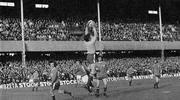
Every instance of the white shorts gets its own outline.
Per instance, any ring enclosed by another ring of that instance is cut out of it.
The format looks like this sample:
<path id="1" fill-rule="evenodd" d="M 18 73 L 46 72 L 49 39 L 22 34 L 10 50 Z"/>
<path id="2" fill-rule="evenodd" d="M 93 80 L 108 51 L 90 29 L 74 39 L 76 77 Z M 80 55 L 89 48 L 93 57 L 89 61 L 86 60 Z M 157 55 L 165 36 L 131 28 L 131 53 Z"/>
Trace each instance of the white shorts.
<path id="1" fill-rule="evenodd" d="M 77 75 L 76 78 L 77 80 L 81 80 L 82 76 L 81 78 L 81 75 Z"/>
<path id="2" fill-rule="evenodd" d="M 84 75 L 86 76 L 82 76 L 82 82 L 85 84 L 87 84 L 89 77 L 88 75 Z"/>
<path id="3" fill-rule="evenodd" d="M 29 82 L 32 83 L 35 81 L 32 79 L 30 79 Z"/>

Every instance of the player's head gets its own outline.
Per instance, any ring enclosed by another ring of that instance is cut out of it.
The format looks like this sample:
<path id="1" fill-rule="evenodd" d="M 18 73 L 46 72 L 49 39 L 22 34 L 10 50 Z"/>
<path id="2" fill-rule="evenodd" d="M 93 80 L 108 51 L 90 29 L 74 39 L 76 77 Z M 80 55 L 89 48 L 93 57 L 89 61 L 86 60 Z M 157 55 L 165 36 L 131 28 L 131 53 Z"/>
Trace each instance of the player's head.
<path id="1" fill-rule="evenodd" d="M 158 60 L 155 60 L 154 62 L 155 64 L 158 63 Z"/>
<path id="2" fill-rule="evenodd" d="M 38 73 L 38 70 L 36 69 L 35 68 L 34 73 Z"/>
<path id="3" fill-rule="evenodd" d="M 98 58 L 99 63 L 101 60 L 102 62 L 102 57 L 100 55 Z"/>
<path id="4" fill-rule="evenodd" d="M 56 67 L 57 65 L 55 61 L 50 61 L 50 66 L 52 67 Z"/>
<path id="5" fill-rule="evenodd" d="M 80 65 L 81 62 L 80 61 L 76 61 L 76 64 L 79 65 Z"/>

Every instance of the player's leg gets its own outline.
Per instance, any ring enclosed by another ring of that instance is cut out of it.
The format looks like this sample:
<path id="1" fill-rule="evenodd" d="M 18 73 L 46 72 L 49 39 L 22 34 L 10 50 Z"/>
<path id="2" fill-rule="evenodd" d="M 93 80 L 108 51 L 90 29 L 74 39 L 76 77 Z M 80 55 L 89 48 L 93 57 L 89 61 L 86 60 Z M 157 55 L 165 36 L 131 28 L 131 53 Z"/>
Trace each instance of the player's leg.
<path id="1" fill-rule="evenodd" d="M 90 87 L 94 87 L 94 85 L 92 83 L 93 79 L 95 76 L 94 75 L 90 75 L 89 77 L 88 84 Z"/>
<path id="2" fill-rule="evenodd" d="M 52 85 L 50 88 L 50 94 L 52 98 L 52 100 L 56 100 L 55 97 L 54 89 L 55 85 L 53 82 Z"/>
<path id="3" fill-rule="evenodd" d="M 154 76 L 155 78 L 154 88 L 158 88 L 159 80 L 158 76 L 156 75 Z"/>
<path id="4" fill-rule="evenodd" d="M 89 64 L 90 67 L 92 63 L 93 65 L 94 61 L 94 54 L 88 54 L 87 56 L 87 60 Z M 91 73 L 89 72 L 88 71 L 88 76 L 89 76 L 87 84 L 87 88 L 88 87 L 92 86 L 92 83 L 91 85 L 93 76 L 89 74 Z"/>
<path id="5" fill-rule="evenodd" d="M 98 79 L 94 80 L 96 81 L 96 85 L 95 96 L 99 97 L 99 92 L 100 88 L 99 90 L 100 84 L 100 80 Z"/>
<path id="6" fill-rule="evenodd" d="M 155 80 L 154 84 L 154 88 L 156 88 L 156 76 L 154 74 L 154 82 Z"/>
<path id="7" fill-rule="evenodd" d="M 94 87 L 92 83 L 94 75 L 90 75 L 90 73 L 91 72 L 87 71 L 88 78 L 87 85 L 86 83 L 85 87 L 89 92 L 90 94 L 92 91 L 93 86 Z M 88 54 L 87 57 L 87 61 L 89 64 L 89 66 L 94 63 L 95 63 L 95 54 Z"/>
<path id="8" fill-rule="evenodd" d="M 32 91 L 36 90 L 35 89 L 34 85 L 32 88 Z"/>
<path id="9" fill-rule="evenodd" d="M 30 79 L 29 83 L 30 81 L 30 83 L 34 83 L 34 85 L 32 87 L 32 91 L 34 91 L 35 87 L 35 85 L 34 79 Z"/>
<path id="10" fill-rule="evenodd" d="M 84 84 L 84 88 L 88 90 L 89 94 L 90 93 L 92 92 L 91 87 L 91 83 L 92 85 L 91 80 L 92 82 L 91 76 L 86 75 L 82 77 L 82 81 L 85 85 Z"/>
<path id="11" fill-rule="evenodd" d="M 70 92 L 65 90 L 61 90 L 60 87 L 60 82 L 58 80 L 56 83 L 55 81 L 54 90 L 57 90 L 59 92 L 57 93 L 63 94 L 67 94 L 71 96 L 73 94 Z"/>
<path id="12" fill-rule="evenodd" d="M 129 77 L 129 86 L 131 86 L 132 85 L 132 81 L 133 77 L 131 74 Z"/>
<path id="13" fill-rule="evenodd" d="M 62 94 L 66 94 L 72 96 L 72 93 L 66 90 L 62 90 L 60 89 L 59 88 L 58 93 Z"/>
<path id="14" fill-rule="evenodd" d="M 104 89 L 103 87 L 104 91 L 103 95 L 106 96 L 107 96 L 107 79 L 105 77 L 103 80 L 104 85 Z"/>
<path id="15" fill-rule="evenodd" d="M 39 82 L 38 78 L 37 80 L 36 78 L 34 82 L 35 83 L 35 87 L 34 87 L 36 91 L 38 90 Z"/>
<path id="16" fill-rule="evenodd" d="M 79 80 L 81 80 L 81 76 L 79 75 L 76 76 L 77 85 L 76 83 L 75 87 L 79 87 L 77 86 L 79 85 L 81 81 Z"/>
<path id="17" fill-rule="evenodd" d="M 159 87 L 160 75 L 158 75 L 156 79 L 157 86 L 155 87 L 159 88 Z"/>

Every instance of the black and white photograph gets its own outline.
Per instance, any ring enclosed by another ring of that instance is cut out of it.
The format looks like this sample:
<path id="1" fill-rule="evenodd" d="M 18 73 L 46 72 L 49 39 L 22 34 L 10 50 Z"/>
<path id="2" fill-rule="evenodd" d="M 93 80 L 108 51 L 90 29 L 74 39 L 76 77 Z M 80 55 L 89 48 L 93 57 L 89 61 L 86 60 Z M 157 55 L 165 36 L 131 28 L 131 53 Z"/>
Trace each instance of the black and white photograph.
<path id="1" fill-rule="evenodd" d="M 0 0 L 0 100 L 180 100 L 180 85 L 180 0 Z"/>

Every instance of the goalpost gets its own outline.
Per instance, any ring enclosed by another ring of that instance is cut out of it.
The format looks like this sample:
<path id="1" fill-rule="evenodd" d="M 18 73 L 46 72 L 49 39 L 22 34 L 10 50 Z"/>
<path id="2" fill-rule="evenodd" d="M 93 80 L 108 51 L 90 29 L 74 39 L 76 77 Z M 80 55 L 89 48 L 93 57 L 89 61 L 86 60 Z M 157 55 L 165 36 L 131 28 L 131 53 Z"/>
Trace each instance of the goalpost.
<path id="1" fill-rule="evenodd" d="M 101 21 L 100 14 L 100 0 L 97 0 L 97 8 L 98 22 L 98 27 L 99 39 L 99 43 L 100 55 L 102 55 L 103 47 L 104 47 L 102 42 L 102 38 L 100 37 L 102 37 L 101 32 L 101 26 L 100 19 Z"/>
<path id="2" fill-rule="evenodd" d="M 100 26 L 101 28 L 100 21 L 100 0 L 97 0 L 97 8 L 98 20 L 98 26 L 99 38 L 100 43 L 101 41 L 101 31 Z"/>
<path id="3" fill-rule="evenodd" d="M 163 39 L 162 26 L 162 22 L 161 9 L 161 4 L 159 2 L 159 22 L 160 28 L 160 32 L 161 46 L 161 59 L 163 63 L 164 61 L 164 50 Z"/>
<path id="4" fill-rule="evenodd" d="M 21 1 L 21 28 L 22 42 L 22 66 L 25 67 L 26 67 L 26 56 L 25 52 L 26 52 L 25 46 L 24 31 L 24 20 L 23 5 L 23 0 L 19 0 Z M 160 31 L 161 45 L 161 58 L 163 62 L 164 60 L 164 51 L 163 40 L 162 29 L 162 25 L 161 10 L 161 6 L 159 2 L 159 19 Z M 102 46 L 102 41 L 101 37 L 102 37 L 101 33 L 101 29 L 100 16 L 100 0 L 97 0 L 97 7 L 98 21 L 98 26 L 99 38 L 99 42 Z M 102 52 L 102 50 L 99 51 Z"/>
<path id="5" fill-rule="evenodd" d="M 26 67 L 26 56 L 25 52 L 26 52 L 25 48 L 25 44 L 24 33 L 24 19 L 23 6 L 23 0 L 20 0 L 21 6 L 21 29 L 22 43 L 22 67 Z"/>

